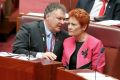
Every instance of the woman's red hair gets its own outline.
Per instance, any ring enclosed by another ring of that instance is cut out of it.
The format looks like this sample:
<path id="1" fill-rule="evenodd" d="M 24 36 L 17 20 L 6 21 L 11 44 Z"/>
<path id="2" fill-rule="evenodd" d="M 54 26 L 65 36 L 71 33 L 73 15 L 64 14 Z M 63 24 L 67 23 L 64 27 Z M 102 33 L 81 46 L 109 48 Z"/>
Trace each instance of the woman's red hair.
<path id="1" fill-rule="evenodd" d="M 86 26 L 84 25 L 89 25 L 90 20 L 90 16 L 89 15 L 84 9 L 77 8 L 72 10 L 68 13 L 69 15 L 69 17 L 75 17 L 79 22 L 82 27 Z"/>

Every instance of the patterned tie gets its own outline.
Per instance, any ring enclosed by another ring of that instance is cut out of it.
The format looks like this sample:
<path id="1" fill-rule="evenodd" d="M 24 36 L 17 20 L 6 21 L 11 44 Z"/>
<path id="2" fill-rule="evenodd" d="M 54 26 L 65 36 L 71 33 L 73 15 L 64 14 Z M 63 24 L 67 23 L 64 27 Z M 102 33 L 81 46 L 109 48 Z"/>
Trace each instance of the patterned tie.
<path id="1" fill-rule="evenodd" d="M 106 0 L 102 0 L 103 5 L 102 6 L 99 13 L 99 16 L 103 16 L 105 12 L 105 8 Z"/>
<path id="2" fill-rule="evenodd" d="M 50 51 L 53 52 L 55 43 L 55 36 L 56 35 L 52 34 L 51 42 Z"/>

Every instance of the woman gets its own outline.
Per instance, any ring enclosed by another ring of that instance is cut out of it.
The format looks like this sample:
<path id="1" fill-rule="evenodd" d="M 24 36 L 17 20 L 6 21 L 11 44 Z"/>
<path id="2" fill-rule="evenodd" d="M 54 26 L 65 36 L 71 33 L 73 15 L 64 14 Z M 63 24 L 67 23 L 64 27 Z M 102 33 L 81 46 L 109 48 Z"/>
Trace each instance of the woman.
<path id="1" fill-rule="evenodd" d="M 105 64 L 105 57 L 104 50 L 102 42 L 98 39 L 90 35 L 86 32 L 86 30 L 88 27 L 90 19 L 89 15 L 85 10 L 77 8 L 78 9 L 74 9 L 69 12 L 68 28 L 68 32 L 71 37 L 65 39 L 63 44 L 64 46 L 64 50 L 62 60 L 63 65 L 70 69 L 89 69 L 96 70 L 100 72 L 104 72 L 103 71 Z"/>

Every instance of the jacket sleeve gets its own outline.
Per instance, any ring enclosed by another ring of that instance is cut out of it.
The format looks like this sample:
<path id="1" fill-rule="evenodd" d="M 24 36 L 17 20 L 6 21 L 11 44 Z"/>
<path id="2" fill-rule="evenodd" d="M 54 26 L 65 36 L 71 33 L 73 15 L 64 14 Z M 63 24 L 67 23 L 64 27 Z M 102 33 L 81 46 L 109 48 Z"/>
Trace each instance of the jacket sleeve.
<path id="1" fill-rule="evenodd" d="M 116 4 L 115 8 L 113 9 L 115 9 L 113 13 L 114 13 L 113 18 L 114 16 L 114 20 L 120 20 L 120 1 L 117 1 Z"/>
<path id="2" fill-rule="evenodd" d="M 99 41 L 96 45 L 93 50 L 92 59 L 92 69 L 95 70 L 100 71 L 98 72 L 103 72 L 105 65 L 105 55 L 104 51 L 105 53 L 103 45 L 101 41 Z"/>
<path id="3" fill-rule="evenodd" d="M 13 53 L 20 54 L 24 54 L 28 55 L 29 53 L 28 49 L 29 51 L 29 34 L 28 29 L 29 29 L 27 25 L 24 25 L 20 27 L 20 29 L 16 35 L 16 39 L 13 45 Z M 34 56 L 36 56 L 36 52 L 32 52 L 31 50 L 31 54 Z"/>
<path id="4" fill-rule="evenodd" d="M 65 67 L 69 66 L 67 64 L 67 60 L 65 50 L 65 41 L 64 39 L 63 46 L 63 50 L 62 63 L 64 67 Z"/>

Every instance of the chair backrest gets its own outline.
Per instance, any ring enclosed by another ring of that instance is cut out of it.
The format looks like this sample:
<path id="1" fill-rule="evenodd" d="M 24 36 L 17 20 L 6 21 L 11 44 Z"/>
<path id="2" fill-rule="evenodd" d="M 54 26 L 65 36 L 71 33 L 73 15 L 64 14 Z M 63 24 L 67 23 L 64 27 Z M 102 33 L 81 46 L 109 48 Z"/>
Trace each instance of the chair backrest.
<path id="1" fill-rule="evenodd" d="M 30 22 L 35 21 L 43 20 L 43 16 L 39 17 L 41 16 L 37 17 L 39 16 L 31 16 L 27 15 L 23 15 L 19 17 L 18 16 L 17 22 L 17 26 L 16 30 L 17 32 L 22 24 Z"/>
<path id="2" fill-rule="evenodd" d="M 22 24 L 30 22 L 35 21 L 43 20 L 44 18 L 44 14 L 40 13 L 33 13 L 34 15 L 30 15 L 31 14 L 27 15 L 23 15 L 19 17 L 18 16 L 17 22 L 17 26 L 16 30 L 17 32 Z M 66 30 L 67 30 L 67 22 L 65 22 L 64 26 L 63 24 L 63 29 Z M 66 13 L 66 20 L 68 16 Z M 34 14 L 38 14 L 40 15 L 36 15 Z"/>
<path id="3" fill-rule="evenodd" d="M 105 71 L 104 73 L 106 74 L 120 79 L 120 58 L 119 60 L 120 56 L 120 28 L 112 27 L 98 26 L 89 26 L 87 32 L 93 36 L 101 40 L 103 43 L 105 47 L 106 62 Z"/>

